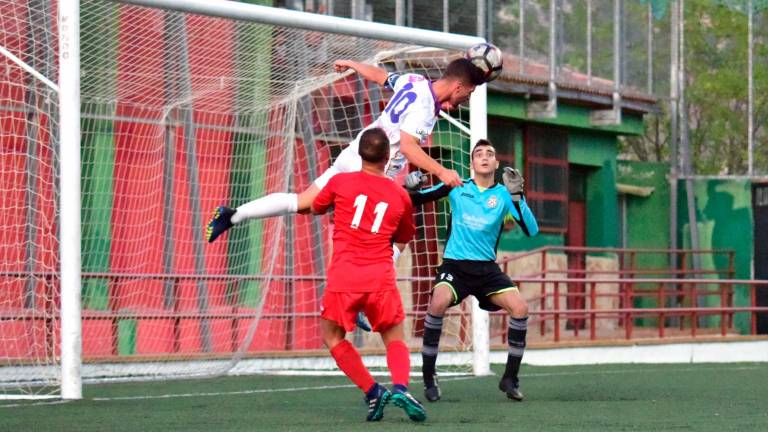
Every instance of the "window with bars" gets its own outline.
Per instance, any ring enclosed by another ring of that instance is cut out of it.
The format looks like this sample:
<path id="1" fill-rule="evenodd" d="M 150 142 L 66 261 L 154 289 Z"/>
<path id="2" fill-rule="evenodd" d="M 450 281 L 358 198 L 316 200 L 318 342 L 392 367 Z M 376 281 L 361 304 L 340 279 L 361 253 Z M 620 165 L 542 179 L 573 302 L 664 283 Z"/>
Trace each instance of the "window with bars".
<path id="1" fill-rule="evenodd" d="M 487 136 L 489 140 L 494 146 L 496 150 L 496 157 L 499 162 L 499 168 L 496 173 L 496 182 L 502 183 L 502 168 L 506 166 L 514 167 L 515 155 L 515 133 L 518 126 L 513 122 L 503 119 L 489 117 L 488 122 Z"/>
<path id="2" fill-rule="evenodd" d="M 525 174 L 526 180 L 526 198 L 530 207 L 536 216 L 540 229 L 545 232 L 565 233 L 567 229 L 568 185 L 568 136 L 566 131 L 558 128 L 529 125 L 524 128 Z"/>

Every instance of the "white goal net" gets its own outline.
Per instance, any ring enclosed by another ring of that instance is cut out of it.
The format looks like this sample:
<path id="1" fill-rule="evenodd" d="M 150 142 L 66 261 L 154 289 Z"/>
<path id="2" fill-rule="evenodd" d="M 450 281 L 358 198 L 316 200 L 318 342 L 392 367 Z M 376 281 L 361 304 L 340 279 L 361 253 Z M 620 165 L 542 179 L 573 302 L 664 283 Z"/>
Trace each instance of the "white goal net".
<path id="1" fill-rule="evenodd" d="M 48 366 L 56 364 L 59 344 L 60 322 L 59 318 L 58 195 L 58 108 L 56 51 L 57 37 L 54 31 L 55 12 L 49 2 L 37 1 L 25 2 L 2 0 L 0 4 L 0 139 L 0 208 L 3 220 L 0 224 L 0 398 L 10 393 L 31 396 L 48 394 L 52 389 L 39 384 L 57 384 L 59 371 Z"/>
<path id="2" fill-rule="evenodd" d="M 443 67 L 462 52 L 99 0 L 84 0 L 80 6 L 82 289 L 82 375 L 84 380 L 159 378 L 336 368 L 320 340 L 319 315 L 333 227 L 331 218 L 295 215 L 240 224 L 210 245 L 204 241 L 204 225 L 217 205 L 236 206 L 268 193 L 304 190 L 331 162 L 341 149 L 381 112 L 392 93 L 353 74 L 333 73 L 333 60 L 346 58 L 438 78 Z M 56 12 L 49 0 L 0 0 L 0 65 L 0 201 L 5 221 L 0 227 L 0 394 L 56 394 L 59 320 L 56 94 L 38 75 L 56 82 Z M 446 210 L 442 204 L 429 204 L 417 214 L 417 237 L 398 261 L 399 285 L 406 309 L 408 342 L 417 359 L 434 268 L 438 265 L 445 235 Z M 469 110 L 461 109 L 440 120 L 424 150 L 447 166 L 469 175 Z M 438 367 L 471 372 L 472 331 L 469 305 L 453 308 L 444 328 Z M 358 332 L 350 335 L 370 366 L 385 366 L 379 337 Z"/>

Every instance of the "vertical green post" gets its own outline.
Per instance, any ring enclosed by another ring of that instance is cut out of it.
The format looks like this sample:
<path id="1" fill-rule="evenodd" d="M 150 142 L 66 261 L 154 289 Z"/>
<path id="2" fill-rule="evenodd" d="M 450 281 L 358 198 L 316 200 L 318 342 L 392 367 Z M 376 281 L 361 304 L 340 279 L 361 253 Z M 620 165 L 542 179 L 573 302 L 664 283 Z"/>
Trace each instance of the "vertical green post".
<path id="1" fill-rule="evenodd" d="M 113 200 L 114 166 L 115 149 L 113 120 L 102 120 L 114 115 L 114 104 L 84 99 L 82 103 L 81 137 L 82 147 L 81 159 L 82 197 L 81 217 L 82 221 L 82 272 L 108 272 L 110 268 L 110 256 L 112 235 L 111 224 Z M 81 51 L 90 53 L 91 63 L 81 65 L 81 91 L 82 95 L 108 93 L 116 87 L 117 71 L 119 14 L 117 4 L 105 6 L 99 13 L 108 15 L 109 26 L 103 26 L 103 15 L 97 20 L 93 19 L 93 13 L 84 2 L 81 12 Z M 104 310 L 109 309 L 109 281 L 105 279 L 87 279 L 83 280 L 82 302 L 85 309 Z"/>
<path id="2" fill-rule="evenodd" d="M 269 83 L 271 70 L 260 66 L 271 64 L 273 31 L 271 27 L 237 22 L 236 27 L 236 61 L 237 75 L 242 78 L 237 85 L 236 106 L 259 106 L 260 110 L 247 113 L 237 113 L 230 179 L 230 201 L 234 207 L 263 196 L 266 174 L 266 138 L 268 134 L 268 105 L 270 101 L 270 89 L 262 83 Z M 235 229 L 230 233 L 228 245 L 228 268 L 230 274 L 258 274 L 262 272 L 263 221 L 251 221 L 246 223 L 245 229 Z M 260 283 L 256 281 L 249 281 L 230 288 L 228 294 L 233 301 L 248 307 L 253 307 L 258 304 L 260 296 Z M 252 0 L 247 3 L 271 6 L 273 1 Z"/>
<path id="3" fill-rule="evenodd" d="M 111 231 L 111 221 L 113 196 L 114 142 L 113 125 L 110 120 L 93 120 L 83 117 L 82 151 L 82 267 L 84 272 L 108 272 L 110 267 Z M 105 279 L 87 279 L 83 279 L 83 308 L 94 310 L 107 310 L 109 306 L 109 281 Z"/>

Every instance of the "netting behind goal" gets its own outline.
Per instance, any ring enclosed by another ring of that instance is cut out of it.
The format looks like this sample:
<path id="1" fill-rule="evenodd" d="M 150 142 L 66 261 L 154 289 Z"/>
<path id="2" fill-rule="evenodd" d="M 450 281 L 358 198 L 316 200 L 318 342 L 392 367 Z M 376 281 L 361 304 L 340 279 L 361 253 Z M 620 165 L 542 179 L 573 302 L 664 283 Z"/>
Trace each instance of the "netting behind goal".
<path id="1" fill-rule="evenodd" d="M 0 4 L 0 92 L 0 208 L 3 212 L 0 227 L 0 399 L 9 392 L 30 395 L 45 395 L 56 389 L 41 384 L 56 385 L 59 371 L 48 366 L 56 364 L 60 326 L 58 300 L 59 283 L 57 183 L 58 99 L 55 89 L 57 78 L 56 54 L 55 17 L 48 2 L 35 1 L 25 2 L 2 0 Z"/>
<path id="2" fill-rule="evenodd" d="M 99 0 L 81 2 L 82 170 L 82 320 L 84 379 L 141 378 L 335 368 L 320 339 L 319 309 L 331 248 L 332 218 L 301 215 L 246 222 L 211 244 L 205 243 L 203 226 L 218 204 L 236 206 L 268 193 L 304 190 L 363 127 L 377 118 L 391 94 L 377 84 L 332 72 L 333 60 L 343 58 L 381 64 L 393 70 L 418 72 L 434 78 L 457 52 L 140 7 Z M 42 377 L 22 375 L 30 364 L 53 375 L 47 382 L 55 385 L 57 304 L 55 133 L 49 90 L 5 57 L 1 60 L 9 73 L 1 74 L 0 197 L 4 214 L 13 214 L 0 230 L 0 381 L 40 385 Z M 418 350 L 434 270 L 439 260 L 445 228 L 445 207 L 427 204 L 417 215 L 418 234 L 398 263 L 399 286 L 406 308 L 408 345 Z M 54 16 L 47 1 L 0 0 L 3 46 L 25 60 L 41 42 L 55 47 Z M 453 122 L 440 120 L 425 150 L 444 164 L 467 176 L 469 137 L 466 133 L 468 111 L 450 112 Z M 440 363 L 457 370 L 470 371 L 471 328 L 468 307 L 455 308 L 445 325 L 442 346 L 455 354 L 442 356 Z M 378 337 L 358 333 L 351 336 L 370 365 L 385 366 Z M 34 59 L 34 67 L 49 78 L 56 79 L 52 54 Z M 42 14 L 49 26 L 34 31 L 22 27 L 36 23 L 35 4 L 47 5 Z"/>

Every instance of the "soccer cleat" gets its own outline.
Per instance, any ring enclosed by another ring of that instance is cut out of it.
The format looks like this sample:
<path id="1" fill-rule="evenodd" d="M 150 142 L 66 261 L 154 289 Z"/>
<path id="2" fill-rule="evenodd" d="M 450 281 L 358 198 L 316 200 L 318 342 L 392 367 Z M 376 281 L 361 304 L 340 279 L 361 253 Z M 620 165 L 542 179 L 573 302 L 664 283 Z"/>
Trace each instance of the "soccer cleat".
<path id="1" fill-rule="evenodd" d="M 215 240 L 222 234 L 232 227 L 231 217 L 235 214 L 236 210 L 224 206 L 220 206 L 216 208 L 213 216 L 206 226 L 206 236 L 207 242 L 211 243 Z"/>
<path id="2" fill-rule="evenodd" d="M 384 408 L 392 396 L 392 393 L 384 387 L 377 384 L 377 394 L 372 398 L 364 398 L 368 404 L 368 413 L 366 419 L 368 421 L 379 421 L 383 418 Z"/>
<path id="3" fill-rule="evenodd" d="M 395 405 L 403 409 L 412 421 L 420 422 L 425 421 L 427 417 L 425 409 L 422 404 L 409 393 L 395 390 L 391 398 Z"/>
<path id="4" fill-rule="evenodd" d="M 369 321 L 363 311 L 359 312 L 356 319 L 356 323 L 357 327 L 358 327 L 364 331 L 369 332 L 373 331 Z"/>
<path id="5" fill-rule="evenodd" d="M 523 393 L 519 389 L 519 383 L 517 379 L 509 377 L 503 377 L 499 383 L 499 390 L 506 393 L 508 398 L 517 401 L 522 401 L 524 397 Z"/>
<path id="6" fill-rule="evenodd" d="M 424 377 L 424 384 L 425 388 L 424 393 L 426 399 L 430 402 L 434 402 L 438 401 L 441 397 L 441 393 L 438 382 L 437 375 L 432 375 L 431 379 L 428 377 Z"/>

